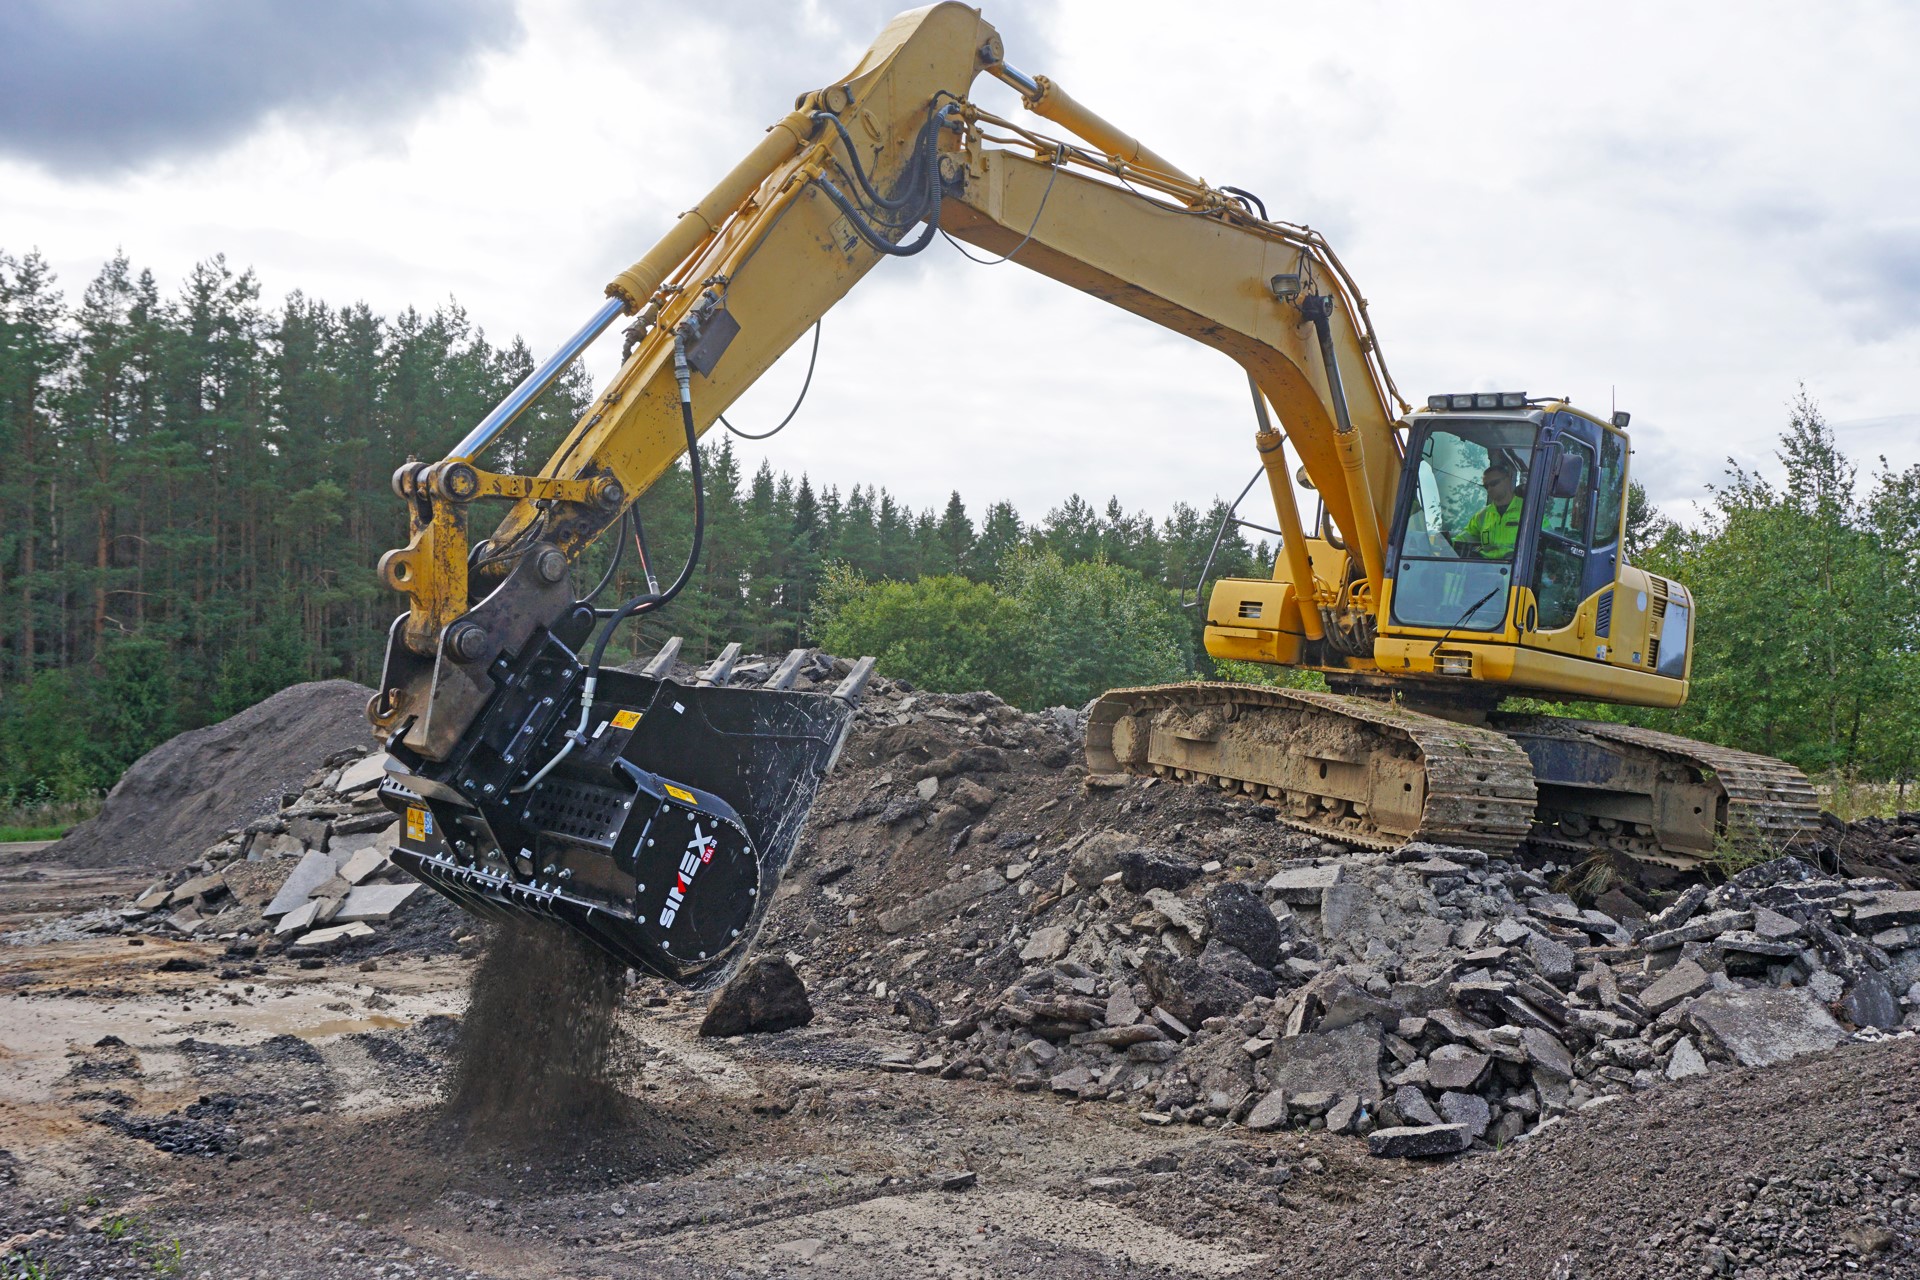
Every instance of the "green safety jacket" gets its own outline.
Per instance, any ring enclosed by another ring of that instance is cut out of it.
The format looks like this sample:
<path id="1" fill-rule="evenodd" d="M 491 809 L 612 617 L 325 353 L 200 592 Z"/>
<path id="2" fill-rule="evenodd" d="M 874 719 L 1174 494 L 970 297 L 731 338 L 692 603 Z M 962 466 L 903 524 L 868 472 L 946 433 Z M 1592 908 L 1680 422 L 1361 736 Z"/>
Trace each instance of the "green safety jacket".
<path id="1" fill-rule="evenodd" d="M 1512 555 L 1517 544 L 1524 501 L 1520 495 L 1515 495 L 1502 510 L 1490 504 L 1470 519 L 1463 532 L 1463 540 L 1473 544 L 1480 557 L 1491 559 L 1505 559 Z"/>

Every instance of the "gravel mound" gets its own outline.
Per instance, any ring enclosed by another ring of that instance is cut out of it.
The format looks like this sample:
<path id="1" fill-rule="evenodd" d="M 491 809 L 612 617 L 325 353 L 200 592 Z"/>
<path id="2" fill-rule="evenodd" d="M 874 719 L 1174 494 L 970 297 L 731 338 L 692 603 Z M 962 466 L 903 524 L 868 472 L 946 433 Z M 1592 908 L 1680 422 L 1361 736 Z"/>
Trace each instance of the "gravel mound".
<path id="1" fill-rule="evenodd" d="M 363 710 L 373 691 L 350 681 L 332 680 L 294 685 L 220 723 L 173 737 L 136 761 L 109 794 L 100 813 L 36 856 L 66 866 L 137 866 L 160 870 L 190 862 L 231 830 L 278 809 L 285 794 L 296 790 L 330 755 L 371 742 Z"/>
<path id="2" fill-rule="evenodd" d="M 1920 1105 L 1920 1039 L 1889 1044 L 1848 1046 L 1763 1071 L 1747 1070 L 1617 1101 L 1540 1130 L 1496 1155 L 1462 1161 L 1367 1201 L 1315 1235 L 1312 1248 L 1276 1260 L 1286 1275 L 1301 1278 L 1538 1276 L 1566 1280 L 1637 1280 L 1720 1276 L 1751 1280 L 1850 1275 L 1912 1277 L 1920 1272 L 1920 1136 L 1908 1120 Z"/>

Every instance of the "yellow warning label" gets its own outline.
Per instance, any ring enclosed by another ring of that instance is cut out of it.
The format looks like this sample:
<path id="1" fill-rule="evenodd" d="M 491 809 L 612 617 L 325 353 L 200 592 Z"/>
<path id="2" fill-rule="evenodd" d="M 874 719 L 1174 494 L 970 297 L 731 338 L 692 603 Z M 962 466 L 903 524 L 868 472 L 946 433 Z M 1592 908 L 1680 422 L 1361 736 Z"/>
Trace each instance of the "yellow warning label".
<path id="1" fill-rule="evenodd" d="M 684 789 L 669 783 L 663 783 L 664 789 L 670 796 L 689 804 L 697 804 L 697 800 L 694 794 Z"/>
<path id="2" fill-rule="evenodd" d="M 613 717 L 611 723 L 614 728 L 622 730 L 630 730 L 637 726 L 641 719 L 641 713 L 634 710 L 621 710 Z"/>
<path id="3" fill-rule="evenodd" d="M 410 807 L 406 812 L 406 838 L 415 841 L 424 841 L 432 831 L 431 815 L 423 809 Z"/>

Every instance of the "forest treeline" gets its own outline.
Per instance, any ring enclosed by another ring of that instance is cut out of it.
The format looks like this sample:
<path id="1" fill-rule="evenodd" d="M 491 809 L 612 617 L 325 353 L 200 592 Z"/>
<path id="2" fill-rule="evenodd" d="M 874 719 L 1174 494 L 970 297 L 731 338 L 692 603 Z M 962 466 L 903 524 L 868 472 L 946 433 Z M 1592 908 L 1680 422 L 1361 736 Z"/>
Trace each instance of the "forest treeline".
<path id="1" fill-rule="evenodd" d="M 269 307 L 253 274 L 211 258 L 170 293 L 118 256 L 71 302 L 38 255 L 0 256 L 0 800 L 98 789 L 163 737 L 235 712 L 288 683 L 331 675 L 374 682 L 387 625 L 400 606 L 373 574 L 380 553 L 405 541 L 404 512 L 388 487 L 392 469 L 411 454 L 437 458 L 533 367 L 521 340 L 491 341 L 455 303 L 387 318 L 295 294 Z M 660 622 L 633 629 L 613 653 L 645 652 L 673 632 L 698 656 L 736 639 L 755 652 L 809 643 L 879 654 L 883 669 L 932 688 L 992 688 L 1024 706 L 1077 701 L 1109 685 L 1217 674 L 1200 650 L 1200 611 L 1178 604 L 1197 579 L 1227 504 L 1178 508 L 1162 519 L 1073 496 L 1031 521 L 1005 502 L 915 510 L 884 490 L 748 469 L 719 431 L 702 448 L 710 538 L 692 585 Z M 1700 603 L 1693 700 L 1678 712 L 1572 711 L 1634 719 L 1860 778 L 1911 778 L 1920 756 L 1920 467 L 1860 476 L 1804 396 L 1788 409 L 1776 483 L 1737 463 L 1704 498 L 1704 520 L 1682 528 L 1637 501 L 1632 518 L 1636 559 L 1689 585 Z M 537 469 L 584 407 L 591 389 L 576 375 L 552 390 L 487 457 L 499 470 Z M 692 488 L 684 465 L 637 504 L 653 563 L 663 578 L 678 570 L 691 532 Z M 1265 576 L 1272 550 L 1229 525 L 1211 573 Z M 642 589 L 638 555 L 627 553 L 606 593 L 611 600 Z M 583 588 L 607 566 L 609 538 L 580 567 Z"/>
<path id="2" fill-rule="evenodd" d="M 131 759 L 167 735 L 221 718 L 294 681 L 334 676 L 374 683 L 387 627 L 402 601 L 375 579 L 378 556 L 406 541 L 405 511 L 390 489 L 391 472 L 411 454 L 438 458 L 534 366 L 521 340 L 491 341 L 455 303 L 383 319 L 363 304 L 339 307 L 297 293 L 269 308 L 254 275 L 211 258 L 170 293 L 118 255 L 71 301 L 38 254 L 0 255 L 0 798 L 108 786 Z M 697 577 L 657 628 L 624 636 L 615 657 L 684 634 L 689 655 L 710 654 L 732 639 L 755 651 L 779 651 L 809 640 L 809 617 L 830 565 L 859 579 L 909 581 L 945 575 L 980 584 L 998 582 L 1015 553 L 1048 553 L 1065 567 L 1102 561 L 1166 618 L 1181 671 L 1197 649 L 1197 619 L 1175 607 L 1172 593 L 1195 582 L 1225 504 L 1205 512 L 1183 505 L 1162 520 L 1073 497 L 1031 524 L 1006 502 L 970 509 L 956 492 L 941 509 L 915 510 L 880 487 L 838 487 L 759 468 L 750 474 L 718 430 L 702 449 L 710 535 Z M 486 458 L 498 470 L 538 469 L 585 407 L 591 390 L 579 376 L 560 382 Z M 653 562 L 669 578 L 684 557 L 691 529 L 692 488 L 684 465 L 638 503 Z M 1269 553 L 1229 529 L 1214 571 L 1252 573 Z M 608 599 L 641 590 L 639 557 L 625 555 Z M 608 537 L 580 567 L 589 585 L 607 564 Z"/>

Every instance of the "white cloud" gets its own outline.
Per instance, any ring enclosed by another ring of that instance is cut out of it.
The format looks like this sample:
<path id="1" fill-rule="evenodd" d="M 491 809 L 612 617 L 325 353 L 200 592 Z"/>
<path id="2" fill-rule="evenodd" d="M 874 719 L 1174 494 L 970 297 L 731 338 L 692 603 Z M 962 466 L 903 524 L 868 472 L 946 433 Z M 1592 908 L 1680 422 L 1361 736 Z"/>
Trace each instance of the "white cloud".
<path id="1" fill-rule="evenodd" d="M 1920 87 L 1905 64 L 1920 35 L 1920 12 L 1892 5 L 1478 6 L 1205 4 L 1183 10 L 1119 0 L 998 13 L 1014 64 L 1046 74 L 1192 171 L 1259 192 L 1275 216 L 1323 227 L 1369 296 L 1388 360 L 1410 399 L 1441 390 L 1516 388 L 1634 412 L 1637 474 L 1669 504 L 1696 494 L 1729 454 L 1765 464 L 1801 380 L 1839 424 L 1891 423 L 1840 436 L 1847 448 L 1915 463 L 1920 323 L 1920 175 L 1905 157 L 1920 128 Z M 40 244 L 76 292 L 116 245 L 169 282 L 215 251 L 258 268 L 270 297 L 293 289 L 386 312 L 456 296 L 495 339 L 517 332 L 544 349 L 576 327 L 609 275 L 644 250 L 801 91 L 845 72 L 887 13 L 875 3 L 676 6 L 561 0 L 522 7 L 520 44 L 479 57 L 468 82 L 411 119 L 369 136 L 357 116 L 331 124 L 278 116 L 238 143 L 128 178 L 69 180 L 0 162 L 0 219 L 8 251 Z M 827 319 L 815 389 L 788 433 L 742 452 L 835 484 L 880 483 L 921 507 L 957 488 L 978 508 L 1006 496 L 1033 518 L 1072 491 L 1154 511 L 1237 491 L 1254 465 L 1244 382 L 1224 358 L 1011 266 L 981 270 L 941 246 L 908 263 L 886 263 Z M 804 370 L 804 340 L 729 416 L 751 429 L 784 414 Z M 997 112 L 1018 113 L 1010 91 L 985 81 L 978 93 Z"/>

